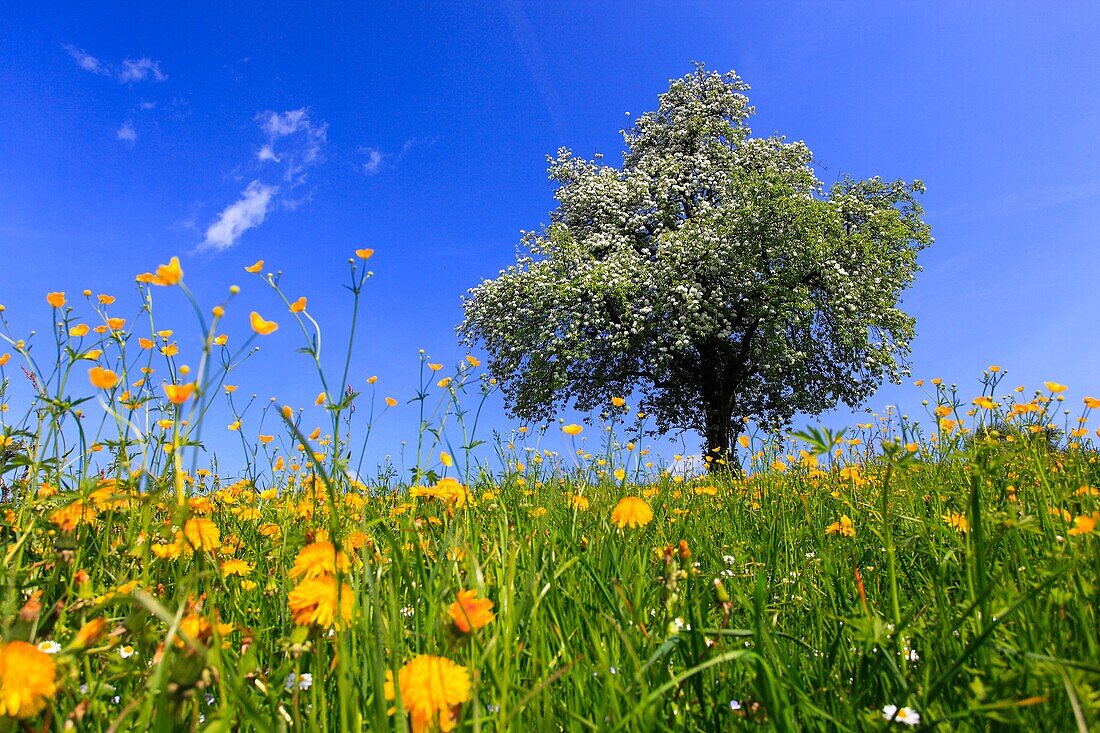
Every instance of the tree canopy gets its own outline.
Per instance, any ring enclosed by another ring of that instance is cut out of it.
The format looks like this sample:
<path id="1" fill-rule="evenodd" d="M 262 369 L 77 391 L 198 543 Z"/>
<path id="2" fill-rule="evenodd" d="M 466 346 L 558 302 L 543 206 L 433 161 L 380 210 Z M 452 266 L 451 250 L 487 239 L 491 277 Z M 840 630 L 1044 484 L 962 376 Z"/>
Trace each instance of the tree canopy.
<path id="1" fill-rule="evenodd" d="M 771 428 L 788 424 L 795 413 L 817 413 L 844 404 L 855 407 L 875 392 L 884 379 L 901 380 L 914 333 L 914 319 L 898 307 L 918 271 L 917 253 L 933 241 L 917 200 L 922 183 L 844 177 L 827 188 L 815 175 L 813 155 L 805 143 L 778 136 L 752 137 L 748 122 L 754 111 L 744 93 L 750 88 L 733 72 L 718 74 L 698 65 L 693 73 L 670 82 L 655 111 L 644 114 L 623 134 L 625 145 L 620 168 L 579 157 L 563 147 L 548 161 L 558 205 L 547 228 L 522 233 L 516 263 L 469 291 L 459 331 L 469 345 L 483 344 L 513 417 L 547 420 L 567 404 L 584 411 L 607 405 L 611 397 L 634 393 L 659 430 L 691 429 L 705 436 L 705 450 L 730 451 L 746 417 Z"/>

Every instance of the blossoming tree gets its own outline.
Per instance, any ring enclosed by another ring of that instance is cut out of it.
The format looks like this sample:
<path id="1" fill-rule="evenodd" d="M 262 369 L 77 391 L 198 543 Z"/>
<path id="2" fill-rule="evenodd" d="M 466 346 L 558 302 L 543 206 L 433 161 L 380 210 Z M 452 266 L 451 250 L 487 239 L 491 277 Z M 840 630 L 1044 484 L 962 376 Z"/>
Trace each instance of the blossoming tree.
<path id="1" fill-rule="evenodd" d="M 853 407 L 872 395 L 885 377 L 897 382 L 904 374 L 915 320 L 899 308 L 901 296 L 919 270 L 916 253 L 933 241 L 916 198 L 923 184 L 844 177 L 827 188 L 815 177 L 812 154 L 803 141 L 750 137 L 747 86 L 735 73 L 717 74 L 699 65 L 693 73 L 671 82 L 656 111 L 642 115 L 625 135 L 622 167 L 580 158 L 563 148 L 549 162 L 549 178 L 557 184 L 557 206 L 546 229 L 523 233 L 517 263 L 469 291 L 459 331 L 469 345 L 483 344 L 512 416 L 544 420 L 569 402 L 582 411 L 601 406 L 612 396 L 635 392 L 660 431 L 685 428 L 703 434 L 707 451 L 730 452 L 746 417 L 773 428 L 788 424 L 795 413 L 818 413 L 843 403 Z"/>

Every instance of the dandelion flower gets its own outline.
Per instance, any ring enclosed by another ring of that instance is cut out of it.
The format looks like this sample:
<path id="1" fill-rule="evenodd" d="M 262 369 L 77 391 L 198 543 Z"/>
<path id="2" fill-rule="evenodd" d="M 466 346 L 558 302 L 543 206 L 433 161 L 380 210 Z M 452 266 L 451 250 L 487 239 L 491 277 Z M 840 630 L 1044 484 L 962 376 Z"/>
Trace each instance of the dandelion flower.
<path id="1" fill-rule="evenodd" d="M 951 512 L 943 516 L 944 521 L 962 535 L 969 531 L 969 522 L 966 516 L 958 512 Z"/>
<path id="2" fill-rule="evenodd" d="M 334 545 L 330 542 L 324 542 L 315 542 L 305 546 L 298 554 L 289 573 L 289 577 L 294 578 L 303 577 L 307 579 L 325 575 L 336 575 L 338 565 L 340 571 L 346 571 L 349 567 L 348 557 L 342 551 L 338 558 Z"/>
<path id="3" fill-rule="evenodd" d="M 33 717 L 43 710 L 47 701 L 53 698 L 56 693 L 56 665 L 49 655 L 28 642 L 12 641 L 0 645 L 0 716 L 24 719 Z"/>
<path id="4" fill-rule="evenodd" d="M 446 658 L 420 654 L 399 669 L 397 682 L 399 686 L 403 706 L 409 715 L 413 733 L 426 733 L 438 725 L 439 730 L 446 733 L 454 729 L 457 724 L 457 707 L 470 699 L 471 682 L 467 669 Z M 392 672 L 388 672 L 384 690 L 386 698 L 392 700 L 396 697 Z"/>
<path id="5" fill-rule="evenodd" d="M 453 466 L 453 459 L 451 455 L 446 451 L 442 451 L 440 454 L 440 461 L 445 467 L 449 467 Z"/>
<path id="6" fill-rule="evenodd" d="M 258 312 L 252 311 L 250 314 L 250 324 L 253 331 L 258 334 L 264 336 L 269 335 L 278 329 L 278 324 L 272 321 L 268 321 L 262 318 Z"/>
<path id="7" fill-rule="evenodd" d="M 645 526 L 653 520 L 653 512 L 649 505 L 641 498 L 632 496 L 622 498 L 613 510 L 611 516 L 611 522 L 621 529 L 627 526 L 634 527 Z"/>
<path id="8" fill-rule="evenodd" d="M 839 520 L 832 523 L 825 530 L 825 534 L 838 534 L 845 537 L 855 537 L 856 531 L 852 519 L 847 515 L 842 515 Z"/>
<path id="9" fill-rule="evenodd" d="M 353 595 L 352 589 L 347 583 L 343 583 L 339 591 L 339 618 L 337 618 L 337 600 L 338 592 L 336 580 L 332 576 L 325 575 L 304 580 L 287 595 L 288 603 L 295 624 L 304 626 L 312 624 L 322 628 L 334 626 L 339 627 L 342 621 L 347 623 L 351 618 Z"/>
<path id="10" fill-rule="evenodd" d="M 457 629 L 463 633 L 468 633 L 472 630 L 481 628 L 492 622 L 495 618 L 492 609 L 494 605 L 490 599 L 477 599 L 477 589 L 459 591 L 457 600 L 449 607 L 448 612 Z"/>
<path id="11" fill-rule="evenodd" d="M 241 559 L 232 558 L 222 563 L 222 572 L 224 576 L 229 577 L 235 575 L 243 577 L 251 573 L 253 569 L 252 565 Z"/>
<path id="12" fill-rule="evenodd" d="M 188 519 L 184 524 L 183 533 L 188 542 L 194 550 L 212 551 L 220 548 L 220 530 L 212 520 L 202 517 Z"/>

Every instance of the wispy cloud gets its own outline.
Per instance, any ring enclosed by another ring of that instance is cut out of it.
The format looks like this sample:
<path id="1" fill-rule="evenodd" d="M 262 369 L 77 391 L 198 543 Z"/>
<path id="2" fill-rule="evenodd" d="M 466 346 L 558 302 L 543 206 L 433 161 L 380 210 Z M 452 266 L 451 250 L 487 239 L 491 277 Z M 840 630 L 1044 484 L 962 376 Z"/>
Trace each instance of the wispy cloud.
<path id="1" fill-rule="evenodd" d="M 271 210 L 276 206 L 292 211 L 311 198 L 307 190 L 303 195 L 301 187 L 306 181 L 308 170 L 322 161 L 327 140 L 327 123 L 312 120 L 308 107 L 283 112 L 265 111 L 256 115 L 264 141 L 254 154 L 261 172 L 244 190 L 237 201 L 225 208 L 207 229 L 200 250 L 224 251 L 234 246 L 245 232 L 262 224 Z"/>
<path id="2" fill-rule="evenodd" d="M 306 169 L 320 162 L 327 139 L 327 124 L 312 121 L 307 107 L 283 112 L 265 111 L 255 116 L 267 140 L 257 153 L 257 158 L 262 162 L 268 161 L 285 164 L 284 181 L 299 183 L 304 182 Z M 285 152 L 276 153 L 277 147 Z"/>
<path id="3" fill-rule="evenodd" d="M 405 158 L 411 151 L 419 147 L 430 147 L 438 141 L 438 137 L 425 137 L 423 138 L 411 138 L 406 140 L 399 151 L 395 153 L 387 153 L 375 147 L 361 147 L 358 151 L 367 158 L 361 165 L 362 172 L 372 176 L 391 166 L 395 165 Z"/>
<path id="4" fill-rule="evenodd" d="M 384 156 L 382 152 L 375 148 L 367 148 L 363 151 L 367 156 L 367 160 L 363 163 L 362 168 L 363 172 L 369 175 L 373 175 L 379 172 L 383 162 Z"/>
<path id="5" fill-rule="evenodd" d="M 200 246 L 200 250 L 210 250 L 223 251 L 235 245 L 244 232 L 260 225 L 265 219 L 279 190 L 278 186 L 270 186 L 254 179 L 243 191 L 239 200 L 224 209 L 213 224 L 207 229 L 204 242 Z"/>
<path id="6" fill-rule="evenodd" d="M 118 140 L 133 144 L 137 139 L 137 133 L 132 122 L 128 120 L 120 126 L 116 132 L 116 136 Z"/>
<path id="7" fill-rule="evenodd" d="M 67 44 L 62 46 L 80 68 L 91 73 L 116 79 L 119 83 L 130 84 L 145 81 L 162 82 L 168 77 L 160 68 L 159 62 L 148 57 L 136 59 L 125 58 L 117 67 L 96 57 L 73 45 Z"/>
<path id="8" fill-rule="evenodd" d="M 131 83 L 148 80 L 163 81 L 168 77 L 161 70 L 158 62 L 146 57 L 137 60 L 125 59 L 122 63 L 118 73 L 118 80 L 123 83 Z"/>

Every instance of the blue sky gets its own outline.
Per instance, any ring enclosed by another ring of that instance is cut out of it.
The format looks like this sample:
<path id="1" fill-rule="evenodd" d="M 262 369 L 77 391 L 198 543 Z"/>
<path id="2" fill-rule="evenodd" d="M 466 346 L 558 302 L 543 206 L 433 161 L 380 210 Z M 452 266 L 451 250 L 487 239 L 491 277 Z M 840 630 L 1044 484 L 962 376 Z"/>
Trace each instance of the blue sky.
<path id="1" fill-rule="evenodd" d="M 113 292 L 135 309 L 131 278 L 177 254 L 198 297 L 211 304 L 234 282 L 245 287 L 229 318 L 242 338 L 251 308 L 281 320 L 274 297 L 241 270 L 260 257 L 283 272 L 286 289 L 305 296 L 332 341 L 344 330 L 349 300 L 336 286 L 355 247 L 376 249 L 353 373 L 358 381 L 377 373 L 381 392 L 406 399 L 415 387 L 418 348 L 449 364 L 463 356 L 453 334 L 465 290 L 513 261 L 519 231 L 547 222 L 553 193 L 545 178 L 545 156 L 560 147 L 617 158 L 627 115 L 651 110 L 670 78 L 684 75 L 696 58 L 717 71 L 736 69 L 752 87 L 756 134 L 780 133 L 809 143 L 826 183 L 841 175 L 921 178 L 929 188 L 924 202 L 937 244 L 922 255 L 924 272 L 904 302 L 919 324 L 913 355 L 914 375 L 960 382 L 967 394 L 987 364 L 1002 364 L 1013 384 L 1067 383 L 1071 402 L 1100 391 L 1096 288 L 1100 271 L 1100 51 L 1100 8 L 1090 3 L 541 3 L 501 2 L 308 4 L 214 3 L 21 4 L 5 10 L 0 39 L 0 297 L 17 329 L 48 328 L 47 290 Z M 237 380 L 247 390 L 304 405 L 315 395 L 290 328 L 270 337 Z M 416 433 L 411 407 L 387 417 L 374 438 L 379 457 Z M 920 393 L 909 386 L 882 390 L 869 404 L 918 410 Z M 157 303 L 167 324 L 182 329 L 191 315 L 167 293 Z M 510 425 L 492 404 L 490 425 Z"/>

